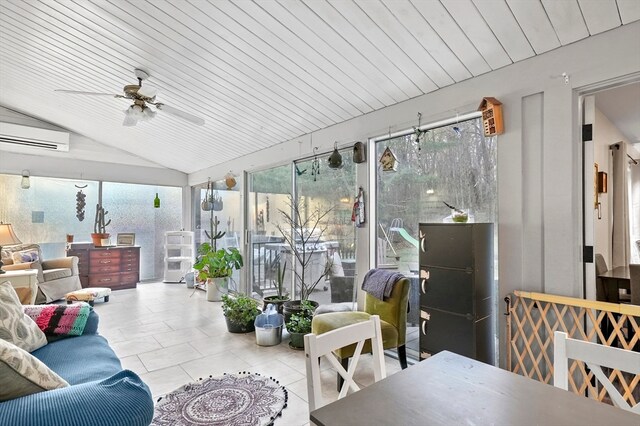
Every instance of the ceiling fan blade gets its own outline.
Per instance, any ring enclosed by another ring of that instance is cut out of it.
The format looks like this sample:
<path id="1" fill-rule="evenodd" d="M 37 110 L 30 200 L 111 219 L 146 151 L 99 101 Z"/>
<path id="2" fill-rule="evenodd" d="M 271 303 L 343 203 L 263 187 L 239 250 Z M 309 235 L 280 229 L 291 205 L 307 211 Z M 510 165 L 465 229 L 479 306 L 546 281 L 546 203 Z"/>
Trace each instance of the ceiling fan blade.
<path id="1" fill-rule="evenodd" d="M 114 94 L 110 93 L 88 92 L 81 91 L 67 90 L 60 89 L 56 89 L 53 91 L 71 94 L 87 95 L 96 96 L 105 96 L 118 97 L 122 97 L 122 95 Z"/>
<path id="2" fill-rule="evenodd" d="M 144 85 L 146 86 L 144 86 L 140 87 L 137 92 L 139 96 L 140 95 L 147 98 L 153 98 L 155 97 L 157 93 L 157 89 L 153 87 Z"/>
<path id="3" fill-rule="evenodd" d="M 204 125 L 205 123 L 204 119 L 183 111 L 177 109 L 161 103 L 156 103 L 155 106 L 160 110 L 167 113 L 174 115 L 197 125 Z"/>

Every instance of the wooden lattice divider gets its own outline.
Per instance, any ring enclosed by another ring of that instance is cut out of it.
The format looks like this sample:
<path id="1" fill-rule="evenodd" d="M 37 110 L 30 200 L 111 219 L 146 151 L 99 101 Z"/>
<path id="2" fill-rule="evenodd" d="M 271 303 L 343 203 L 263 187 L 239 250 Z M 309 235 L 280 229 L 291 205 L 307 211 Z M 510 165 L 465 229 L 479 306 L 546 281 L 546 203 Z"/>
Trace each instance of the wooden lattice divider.
<path id="1" fill-rule="evenodd" d="M 553 383 L 553 340 L 554 332 L 559 330 L 567 333 L 571 338 L 594 342 L 609 346 L 614 346 L 629 350 L 640 350 L 640 306 L 608 303 L 547 294 L 516 291 L 506 299 L 508 308 L 506 329 L 508 334 L 507 353 L 507 369 L 515 373 L 549 384 Z M 569 391 L 605 402 L 610 402 L 606 390 L 597 384 L 593 375 L 582 361 L 569 360 Z M 609 377 L 627 401 L 633 406 L 640 400 L 640 376 L 606 368 Z"/>

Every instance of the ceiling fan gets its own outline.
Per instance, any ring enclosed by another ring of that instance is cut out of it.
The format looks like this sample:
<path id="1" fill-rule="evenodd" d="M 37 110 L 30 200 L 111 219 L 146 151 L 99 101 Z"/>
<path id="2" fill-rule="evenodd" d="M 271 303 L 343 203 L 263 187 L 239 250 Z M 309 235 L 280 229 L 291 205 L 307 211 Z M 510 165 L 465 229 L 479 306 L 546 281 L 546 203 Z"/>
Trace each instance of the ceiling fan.
<path id="1" fill-rule="evenodd" d="M 141 69 L 135 69 L 134 72 L 139 84 L 125 85 L 123 89 L 123 94 L 116 94 L 56 89 L 55 91 L 64 93 L 95 96 L 110 96 L 116 98 L 130 99 L 134 102 L 125 111 L 124 126 L 135 126 L 140 120 L 147 121 L 153 118 L 157 112 L 148 106 L 153 105 L 156 109 L 173 115 L 200 126 L 205 124 L 204 119 L 183 111 L 177 109 L 160 102 L 156 102 L 156 96 L 157 90 L 151 87 L 143 86 L 142 82 L 149 78 L 149 74 Z"/>

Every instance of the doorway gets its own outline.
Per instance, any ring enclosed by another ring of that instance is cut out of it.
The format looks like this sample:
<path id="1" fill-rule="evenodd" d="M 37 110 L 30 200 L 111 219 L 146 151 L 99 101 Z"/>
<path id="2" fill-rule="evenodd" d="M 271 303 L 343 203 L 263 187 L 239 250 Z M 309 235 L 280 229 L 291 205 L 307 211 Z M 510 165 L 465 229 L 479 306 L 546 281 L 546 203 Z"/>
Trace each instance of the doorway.
<path id="1" fill-rule="evenodd" d="M 583 129 L 583 201 L 584 279 L 583 296 L 590 300 L 602 299 L 603 295 L 597 295 L 596 288 L 597 275 L 605 270 L 640 262 L 640 166 L 638 159 L 640 155 L 640 82 L 640 75 L 634 78 L 612 84 L 606 84 L 582 94 L 580 101 Z M 597 255 L 601 256 L 597 272 L 594 260 Z"/>

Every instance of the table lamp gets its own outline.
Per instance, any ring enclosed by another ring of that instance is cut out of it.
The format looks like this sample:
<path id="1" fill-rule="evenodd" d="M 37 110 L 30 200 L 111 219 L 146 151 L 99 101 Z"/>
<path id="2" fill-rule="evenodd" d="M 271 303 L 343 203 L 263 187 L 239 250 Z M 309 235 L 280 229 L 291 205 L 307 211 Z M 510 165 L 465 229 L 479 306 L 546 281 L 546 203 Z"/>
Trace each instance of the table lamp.
<path id="1" fill-rule="evenodd" d="M 13 230 L 11 224 L 7 224 L 0 222 L 0 253 L 2 249 L 2 246 L 10 245 L 21 244 L 21 242 L 16 235 Z M 0 274 L 4 274 L 6 272 L 2 268 L 3 264 L 0 255 Z"/>

